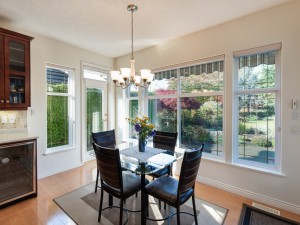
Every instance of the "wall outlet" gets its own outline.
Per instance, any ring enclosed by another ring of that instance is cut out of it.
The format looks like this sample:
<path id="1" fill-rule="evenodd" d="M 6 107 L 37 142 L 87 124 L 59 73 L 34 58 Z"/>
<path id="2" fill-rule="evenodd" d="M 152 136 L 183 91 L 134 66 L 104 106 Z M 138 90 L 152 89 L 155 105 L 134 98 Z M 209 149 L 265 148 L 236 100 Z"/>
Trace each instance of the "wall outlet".
<path id="1" fill-rule="evenodd" d="M 9 115 L 9 123 L 15 123 L 16 117 L 15 115 Z"/>
<path id="2" fill-rule="evenodd" d="M 7 116 L 5 115 L 4 114 L 1 118 L 1 122 L 3 123 L 7 123 Z"/>

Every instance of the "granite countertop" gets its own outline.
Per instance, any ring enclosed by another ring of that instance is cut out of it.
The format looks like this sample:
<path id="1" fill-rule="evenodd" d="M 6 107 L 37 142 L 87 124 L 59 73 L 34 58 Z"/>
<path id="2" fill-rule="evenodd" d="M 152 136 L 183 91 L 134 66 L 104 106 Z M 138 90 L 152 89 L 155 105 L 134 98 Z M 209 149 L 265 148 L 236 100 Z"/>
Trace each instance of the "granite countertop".
<path id="1" fill-rule="evenodd" d="M 16 131 L 0 131 L 0 144 L 10 143 L 13 142 L 24 141 L 33 139 L 37 139 L 38 137 L 37 135 L 30 133 L 27 132 L 27 130 L 18 130 Z"/>

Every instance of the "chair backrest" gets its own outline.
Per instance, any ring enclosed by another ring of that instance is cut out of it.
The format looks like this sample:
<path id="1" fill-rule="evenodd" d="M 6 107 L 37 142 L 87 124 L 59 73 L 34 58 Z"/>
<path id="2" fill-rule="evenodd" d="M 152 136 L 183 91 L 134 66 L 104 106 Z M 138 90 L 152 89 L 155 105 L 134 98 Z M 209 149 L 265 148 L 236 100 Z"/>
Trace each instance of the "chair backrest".
<path id="1" fill-rule="evenodd" d="M 194 187 L 198 172 L 202 156 L 202 152 L 204 147 L 204 144 L 202 144 L 201 147 L 196 150 L 189 150 L 185 151 L 181 168 L 178 187 L 178 198 L 180 197 L 181 193 L 183 193 Z"/>
<path id="2" fill-rule="evenodd" d="M 122 172 L 121 167 L 119 149 L 110 148 L 101 146 L 93 142 L 93 145 L 96 157 L 98 170 L 99 168 L 101 182 L 106 182 L 104 183 L 114 188 L 119 189 L 122 193 L 123 189 Z"/>
<path id="3" fill-rule="evenodd" d="M 115 148 L 116 142 L 115 136 L 115 132 L 114 129 L 112 130 L 97 132 L 92 132 L 92 136 L 93 142 L 94 142 L 101 146 L 106 147 Z"/>
<path id="4" fill-rule="evenodd" d="M 159 131 L 155 131 L 155 135 L 153 137 L 153 145 L 156 149 L 157 148 L 163 149 L 170 150 L 174 151 L 175 149 L 178 133 L 167 132 Z"/>

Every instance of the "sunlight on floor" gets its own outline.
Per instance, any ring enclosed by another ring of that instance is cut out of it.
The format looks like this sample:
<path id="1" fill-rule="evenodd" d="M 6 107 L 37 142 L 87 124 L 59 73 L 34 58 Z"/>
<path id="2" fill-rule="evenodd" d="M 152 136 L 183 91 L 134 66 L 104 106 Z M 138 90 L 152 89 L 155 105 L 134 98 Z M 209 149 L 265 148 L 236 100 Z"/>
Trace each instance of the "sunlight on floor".
<path id="1" fill-rule="evenodd" d="M 97 168 L 94 168 L 92 171 L 92 181 L 96 181 L 97 172 Z"/>
<path id="2" fill-rule="evenodd" d="M 161 214 L 158 206 L 155 202 L 154 198 L 151 196 L 149 196 L 149 205 L 151 209 L 154 214 L 154 218 L 157 219 L 161 219 L 163 217 L 162 214 Z M 161 225 L 165 222 L 163 221 L 157 221 L 157 224 L 159 225 Z"/>
<path id="3" fill-rule="evenodd" d="M 218 211 L 207 205 L 203 204 L 202 205 L 206 210 L 212 217 L 214 220 L 220 224 L 222 223 L 224 216 L 224 214 L 222 212 Z"/>

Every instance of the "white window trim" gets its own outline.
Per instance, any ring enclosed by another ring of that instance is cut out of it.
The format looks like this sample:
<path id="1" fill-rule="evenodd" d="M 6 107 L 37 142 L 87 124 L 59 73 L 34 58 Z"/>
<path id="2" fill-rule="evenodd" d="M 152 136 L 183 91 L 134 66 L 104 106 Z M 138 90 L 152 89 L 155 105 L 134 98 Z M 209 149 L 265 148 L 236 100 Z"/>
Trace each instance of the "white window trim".
<path id="1" fill-rule="evenodd" d="M 148 101 L 151 99 L 177 98 L 177 112 L 181 112 L 181 106 L 179 102 L 180 98 L 188 97 L 209 96 L 215 96 L 222 95 L 224 100 L 225 92 L 225 55 L 224 54 L 191 61 L 175 64 L 163 67 L 152 69 L 152 72 L 155 73 L 170 70 L 177 70 L 177 90 L 176 94 L 164 95 L 148 96 L 147 89 L 143 90 L 144 100 L 145 98 L 145 103 L 144 109 L 145 115 L 148 115 Z M 224 82 L 223 91 L 208 92 L 190 93 L 181 93 L 180 84 L 180 68 L 184 67 L 188 67 L 196 65 L 203 64 L 211 63 L 218 61 L 223 61 L 223 67 L 224 67 L 223 71 L 224 75 L 223 82 Z M 223 108 L 223 128 L 222 133 L 223 139 L 223 143 L 222 147 L 223 155 L 218 156 L 207 153 L 202 154 L 207 158 L 224 161 L 225 159 L 225 152 L 224 145 L 225 141 L 224 134 L 224 125 L 225 112 Z M 181 118 L 180 113 L 177 113 L 177 127 L 178 135 L 176 147 L 180 146 L 179 145 L 179 140 L 181 140 L 181 134 L 180 130 L 181 126 Z"/>
<path id="2" fill-rule="evenodd" d="M 51 63 L 46 63 L 46 76 L 47 74 L 47 68 L 59 69 L 64 70 L 70 71 L 68 82 L 68 93 L 59 93 L 47 92 L 46 95 L 59 96 L 68 96 L 69 99 L 68 104 L 68 114 L 70 119 L 69 124 L 69 144 L 67 145 L 59 146 L 50 148 L 46 148 L 45 156 L 46 155 L 61 152 L 73 149 L 75 149 L 75 132 L 76 128 L 75 123 L 75 68 L 68 67 L 60 65 L 56 65 Z M 47 86 L 47 81 L 46 84 Z"/>
<path id="3" fill-rule="evenodd" d="M 236 52 L 233 53 L 234 61 L 234 69 L 233 67 L 234 75 L 234 88 L 233 99 L 234 97 L 233 106 L 233 130 L 232 139 L 233 147 L 232 164 L 243 167 L 248 167 L 253 169 L 257 168 L 257 170 L 264 170 L 269 172 L 273 171 L 277 173 L 281 173 L 282 168 L 281 167 L 281 131 L 280 120 L 281 116 L 280 114 L 281 110 L 280 100 L 281 96 L 280 95 L 281 91 L 280 87 L 281 69 L 281 43 L 270 45 Z M 238 115 L 238 96 L 240 94 L 244 94 L 246 93 L 252 94 L 257 93 L 275 93 L 275 105 L 276 103 L 275 112 L 275 131 L 276 129 L 275 138 L 275 147 L 276 145 L 275 154 L 275 161 L 274 165 L 267 164 L 246 160 L 238 159 Z M 238 88 L 238 57 L 253 54 L 259 54 L 268 51 L 276 51 L 275 60 L 275 71 L 275 87 L 271 88 L 258 89 L 240 90 Z"/>

